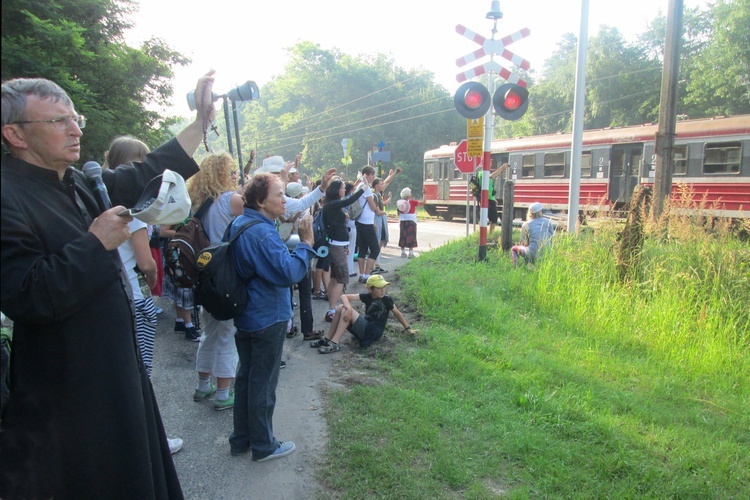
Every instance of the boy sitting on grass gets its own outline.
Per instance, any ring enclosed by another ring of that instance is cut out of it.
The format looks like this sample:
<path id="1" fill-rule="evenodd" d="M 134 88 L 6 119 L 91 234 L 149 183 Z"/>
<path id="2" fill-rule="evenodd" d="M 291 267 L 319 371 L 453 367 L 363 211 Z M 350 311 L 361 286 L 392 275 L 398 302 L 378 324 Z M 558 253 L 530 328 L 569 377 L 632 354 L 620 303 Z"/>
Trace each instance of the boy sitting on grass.
<path id="1" fill-rule="evenodd" d="M 358 340 L 361 348 L 367 348 L 373 342 L 382 337 L 390 310 L 404 327 L 405 332 L 414 333 L 418 332 L 410 327 L 402 314 L 395 305 L 393 299 L 385 293 L 385 288 L 389 283 L 380 275 L 371 275 L 365 283 L 369 293 L 341 295 L 342 304 L 338 306 L 335 312 L 332 323 L 326 337 L 310 343 L 310 347 L 317 347 L 319 353 L 323 354 L 336 352 L 340 350 L 340 340 L 346 330 L 353 334 Z M 350 305 L 353 300 L 361 300 L 365 305 L 365 314 L 361 315 Z"/>

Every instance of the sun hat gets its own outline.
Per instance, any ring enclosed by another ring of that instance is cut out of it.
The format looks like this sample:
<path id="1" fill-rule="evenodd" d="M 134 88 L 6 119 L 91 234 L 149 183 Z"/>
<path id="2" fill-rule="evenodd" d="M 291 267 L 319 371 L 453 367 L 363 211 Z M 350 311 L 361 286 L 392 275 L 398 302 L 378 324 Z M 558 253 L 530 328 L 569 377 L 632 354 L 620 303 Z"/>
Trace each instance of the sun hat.
<path id="1" fill-rule="evenodd" d="M 389 284 L 381 275 L 371 275 L 367 280 L 365 285 L 369 287 L 382 288 Z"/>
<path id="2" fill-rule="evenodd" d="M 301 194 L 306 194 L 309 192 L 309 188 L 305 186 L 298 182 L 289 182 L 286 187 L 286 195 L 292 198 L 295 198 Z"/>
<path id="3" fill-rule="evenodd" d="M 150 225 L 168 225 L 177 224 L 183 221 L 190 215 L 191 201 L 182 176 L 175 172 L 167 169 L 160 175 L 153 178 L 146 186 L 140 198 L 134 208 L 128 209 L 120 213 L 127 213 Z"/>
<path id="4" fill-rule="evenodd" d="M 530 212 L 533 213 L 537 213 L 543 210 L 543 206 L 542 204 L 538 202 L 533 202 L 529 207 Z"/>
<path id="5" fill-rule="evenodd" d="M 257 168 L 255 172 L 256 174 L 265 172 L 274 173 L 279 173 L 285 165 L 283 157 L 279 156 L 273 156 L 263 159 L 261 167 Z"/>

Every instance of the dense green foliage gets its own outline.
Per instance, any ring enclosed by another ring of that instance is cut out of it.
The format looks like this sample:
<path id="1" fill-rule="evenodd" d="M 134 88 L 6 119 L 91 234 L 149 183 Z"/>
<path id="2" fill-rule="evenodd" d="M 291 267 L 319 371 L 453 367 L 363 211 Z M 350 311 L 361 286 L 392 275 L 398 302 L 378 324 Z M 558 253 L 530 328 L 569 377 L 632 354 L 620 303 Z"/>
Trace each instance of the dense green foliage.
<path id="1" fill-rule="evenodd" d="M 4 0 L 2 20 L 2 80 L 21 77 L 44 77 L 59 83 L 72 98 L 77 111 L 87 117 L 88 123 L 82 143 L 81 163 L 93 159 L 101 162 L 111 140 L 117 135 L 128 134 L 138 137 L 153 147 L 161 143 L 171 135 L 167 128 L 175 120 L 162 118 L 156 111 L 148 110 L 147 105 L 165 105 L 172 94 L 172 67 L 176 64 L 185 64 L 188 60 L 172 50 L 160 39 L 150 39 L 139 50 L 128 46 L 123 42 L 123 32 L 130 27 L 126 17 L 133 9 L 132 0 L 56 0 L 52 1 Z"/>
<path id="2" fill-rule="evenodd" d="M 405 171 L 390 188 L 395 193 L 407 184 L 420 196 L 423 152 L 464 138 L 466 122 L 455 111 L 449 90 L 435 84 L 432 73 L 421 69 L 407 69 L 395 66 L 393 58 L 383 55 L 352 57 L 335 48 L 326 49 L 306 40 L 290 48 L 285 71 L 260 88 L 261 100 L 238 105 L 243 161 L 256 149 L 259 161 L 267 155 L 280 154 L 289 160 L 301 153 L 304 170 L 314 177 L 327 167 L 338 166 L 350 177 L 367 161 L 367 154 L 382 141 L 392 160 L 384 164 L 382 174 L 399 165 Z M 156 37 L 137 49 L 125 45 L 122 34 L 131 26 L 127 16 L 136 8 L 132 0 L 8 0 L 3 2 L 2 79 L 39 75 L 57 81 L 70 93 L 78 110 L 89 118 L 81 160 L 100 159 L 110 139 L 119 134 L 132 134 L 155 146 L 175 131 L 175 120 L 153 112 L 172 95 L 172 67 L 188 61 Z M 677 113 L 692 118 L 724 114 L 750 114 L 750 0 L 718 0 L 704 9 L 685 9 Z M 627 42 L 616 28 L 604 26 L 588 40 L 585 128 L 629 125 L 655 121 L 658 115 L 666 19 L 661 15 L 632 43 Z M 571 131 L 577 45 L 574 34 L 565 34 L 552 57 L 523 77 L 530 83 L 530 110 L 517 122 L 496 121 L 495 136 L 504 137 Z M 218 152 L 227 150 L 223 113 L 220 109 L 217 126 L 222 135 L 210 137 L 212 148 Z M 346 168 L 342 163 L 344 137 L 353 139 L 352 164 Z"/>
<path id="3" fill-rule="evenodd" d="M 642 253 L 640 279 L 625 283 L 619 281 L 611 251 L 619 228 L 604 226 L 574 238 L 560 234 L 536 268 L 513 268 L 508 255 L 492 249 L 485 262 L 476 261 L 476 235 L 423 254 L 399 271 L 403 289 L 396 304 L 422 318 L 417 337 L 389 331 L 389 340 L 348 361 L 355 364 L 346 391 L 334 391 L 328 412 L 331 440 L 323 482 L 343 498 L 387 497 L 398 498 L 490 498 L 495 496 L 573 498 L 741 498 L 750 488 L 750 385 L 750 310 L 750 249 L 747 244 L 715 232 L 709 239 L 703 231 L 670 230 L 668 240 L 649 238 Z"/>

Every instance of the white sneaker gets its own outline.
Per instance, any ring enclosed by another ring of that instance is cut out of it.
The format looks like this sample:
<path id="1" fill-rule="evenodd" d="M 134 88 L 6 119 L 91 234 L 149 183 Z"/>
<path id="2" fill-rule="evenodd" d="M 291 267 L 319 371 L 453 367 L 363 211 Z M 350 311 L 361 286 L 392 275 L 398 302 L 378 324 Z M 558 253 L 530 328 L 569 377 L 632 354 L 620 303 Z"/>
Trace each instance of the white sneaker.
<path id="1" fill-rule="evenodd" d="M 183 445 L 183 440 L 180 438 L 168 438 L 168 443 L 171 454 L 174 454 L 178 452 L 182 449 Z"/>
<path id="2" fill-rule="evenodd" d="M 401 254 L 401 258 L 406 258 L 407 256 L 406 252 L 404 251 L 402 251 Z"/>

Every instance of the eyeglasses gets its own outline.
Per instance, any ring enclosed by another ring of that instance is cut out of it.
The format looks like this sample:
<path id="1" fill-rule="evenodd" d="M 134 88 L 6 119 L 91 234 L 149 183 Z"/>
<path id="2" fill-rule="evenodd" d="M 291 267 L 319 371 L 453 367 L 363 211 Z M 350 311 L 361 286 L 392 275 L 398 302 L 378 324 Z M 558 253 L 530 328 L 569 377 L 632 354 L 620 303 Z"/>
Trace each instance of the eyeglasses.
<path id="1" fill-rule="evenodd" d="M 85 128 L 86 124 L 86 118 L 82 115 L 77 115 L 72 117 L 66 116 L 56 118 L 48 120 L 17 121 L 12 123 L 17 124 L 40 123 L 51 123 L 56 129 L 63 130 L 68 129 L 71 123 L 75 122 L 79 129 Z"/>

